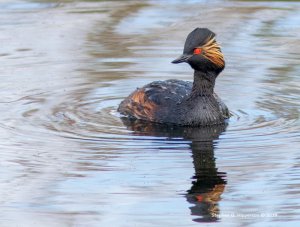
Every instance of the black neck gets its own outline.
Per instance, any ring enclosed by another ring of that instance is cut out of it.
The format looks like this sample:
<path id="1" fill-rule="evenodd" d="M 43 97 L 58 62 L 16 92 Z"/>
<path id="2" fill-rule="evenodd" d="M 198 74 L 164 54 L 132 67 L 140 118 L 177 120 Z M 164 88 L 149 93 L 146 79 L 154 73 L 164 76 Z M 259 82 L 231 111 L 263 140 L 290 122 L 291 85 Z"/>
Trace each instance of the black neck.
<path id="1" fill-rule="evenodd" d="M 215 80 L 217 76 L 214 72 L 206 72 L 206 73 L 199 71 L 195 70 L 194 75 L 194 79 L 192 91 L 192 94 L 198 96 L 203 96 L 212 95 L 214 91 L 215 81 Z"/>

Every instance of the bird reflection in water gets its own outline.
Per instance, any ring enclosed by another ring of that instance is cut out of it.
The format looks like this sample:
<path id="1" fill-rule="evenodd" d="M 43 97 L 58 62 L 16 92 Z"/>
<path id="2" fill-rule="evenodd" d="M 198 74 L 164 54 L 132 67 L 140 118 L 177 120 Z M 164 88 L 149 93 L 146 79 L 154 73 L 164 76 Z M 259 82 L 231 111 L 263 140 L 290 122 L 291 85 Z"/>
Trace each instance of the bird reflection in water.
<path id="1" fill-rule="evenodd" d="M 195 172 L 195 174 L 192 178 L 192 185 L 185 195 L 188 202 L 192 204 L 190 208 L 192 216 L 196 216 L 192 221 L 199 222 L 211 222 L 218 221 L 220 211 L 218 203 L 221 199 L 221 196 L 224 191 L 226 183 L 226 172 L 219 172 L 216 166 L 214 154 L 214 141 L 218 139 L 221 133 L 226 130 L 226 125 L 218 125 L 196 128 L 191 127 L 167 126 L 160 124 L 152 123 L 134 119 L 122 118 L 123 123 L 127 126 L 127 128 L 133 131 L 135 135 L 144 136 L 153 136 L 173 138 L 181 137 L 188 141 L 191 141 L 191 145 L 192 155 Z"/>

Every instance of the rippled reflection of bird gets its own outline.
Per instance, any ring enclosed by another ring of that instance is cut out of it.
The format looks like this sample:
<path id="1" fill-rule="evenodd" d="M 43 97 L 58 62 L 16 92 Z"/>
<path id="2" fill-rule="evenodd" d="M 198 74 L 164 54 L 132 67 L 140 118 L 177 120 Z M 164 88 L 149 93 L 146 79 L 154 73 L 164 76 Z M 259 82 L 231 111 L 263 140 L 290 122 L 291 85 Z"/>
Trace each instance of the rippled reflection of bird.
<path id="1" fill-rule="evenodd" d="M 230 114 L 226 106 L 214 92 L 215 81 L 220 72 L 224 69 L 225 65 L 224 57 L 218 44 L 215 39 L 215 34 L 207 28 L 195 28 L 187 37 L 184 47 L 183 54 L 171 63 L 176 63 L 187 62 L 194 70 L 194 83 L 178 80 L 156 81 L 139 88 L 122 101 L 119 106 L 118 111 L 122 114 L 129 117 L 139 119 L 155 122 L 189 126 L 197 126 L 221 124 L 229 118 Z"/>
<path id="2" fill-rule="evenodd" d="M 192 206 L 190 207 L 191 213 L 195 222 L 213 222 L 219 220 L 220 211 L 218 203 L 221 199 L 221 195 L 225 189 L 226 181 L 226 172 L 219 172 L 216 166 L 214 154 L 214 141 L 218 139 L 220 134 L 224 132 L 226 128 L 225 124 L 202 127 L 183 127 L 177 126 L 171 127 L 165 126 L 161 124 L 153 123 L 141 120 L 127 118 L 123 117 L 122 120 L 129 130 L 132 130 L 135 135 L 142 136 L 152 136 L 173 138 L 177 138 L 181 137 L 191 143 L 190 147 L 192 152 L 192 156 L 195 172 L 195 174 L 192 178 L 192 184 L 185 195 L 186 199 Z"/>

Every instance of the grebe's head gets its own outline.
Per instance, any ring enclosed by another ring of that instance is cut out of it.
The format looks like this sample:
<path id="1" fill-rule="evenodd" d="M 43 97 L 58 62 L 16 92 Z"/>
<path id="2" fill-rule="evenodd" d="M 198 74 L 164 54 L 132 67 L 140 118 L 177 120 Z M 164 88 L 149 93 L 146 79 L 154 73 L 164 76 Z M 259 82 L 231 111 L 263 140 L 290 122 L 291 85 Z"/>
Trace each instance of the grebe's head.
<path id="1" fill-rule="evenodd" d="M 224 57 L 219 44 L 215 41 L 215 33 L 206 28 L 196 28 L 188 35 L 184 47 L 183 54 L 178 58 L 171 62 L 175 64 L 185 62 L 189 63 L 192 68 L 196 70 L 205 72 L 212 71 L 216 72 L 218 74 L 224 69 L 225 65 Z"/>

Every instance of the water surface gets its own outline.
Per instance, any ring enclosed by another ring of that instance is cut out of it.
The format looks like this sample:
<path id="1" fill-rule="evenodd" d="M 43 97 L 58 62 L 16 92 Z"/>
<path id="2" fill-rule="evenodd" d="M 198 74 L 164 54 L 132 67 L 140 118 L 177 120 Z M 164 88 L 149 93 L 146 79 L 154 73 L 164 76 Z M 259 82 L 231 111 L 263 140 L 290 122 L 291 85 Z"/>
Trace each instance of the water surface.
<path id="1" fill-rule="evenodd" d="M 1 87 L 0 92 L 0 146 L 2 157 L 0 164 L 0 194 L 1 226 L 198 226 L 200 221 L 203 225 L 241 226 L 295 226 L 299 221 L 300 149 L 300 40 L 300 2 L 193 1 L 121 1 L 14 1 L 2 0 L 0 4 L 0 64 Z M 192 71 L 188 65 L 173 65 L 169 62 L 181 53 L 185 37 L 195 27 L 207 27 L 216 32 L 226 58 L 226 68 L 217 81 L 216 91 L 234 114 L 227 126 L 193 129 L 189 128 L 165 127 L 121 118 L 116 110 L 120 101 L 136 88 L 154 80 L 171 79 L 192 80 Z"/>

